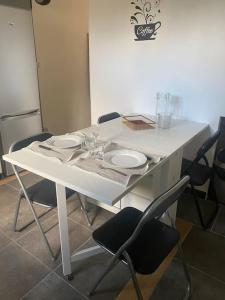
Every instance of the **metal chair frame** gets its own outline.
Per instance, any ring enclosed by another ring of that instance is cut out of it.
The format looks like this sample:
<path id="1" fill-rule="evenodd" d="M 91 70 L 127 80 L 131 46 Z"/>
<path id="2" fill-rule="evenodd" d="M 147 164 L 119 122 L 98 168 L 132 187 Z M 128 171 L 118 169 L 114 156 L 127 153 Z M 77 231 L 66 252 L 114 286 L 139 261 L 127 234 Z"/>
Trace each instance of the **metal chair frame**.
<path id="1" fill-rule="evenodd" d="M 42 237 L 46 247 L 53 261 L 57 258 L 54 255 L 50 245 L 39 220 L 39 218 L 43 216 L 53 209 L 54 207 L 49 206 L 41 203 L 31 201 L 28 194 L 25 186 L 18 171 L 16 166 L 12 164 L 11 164 L 16 177 L 20 185 L 21 189 L 17 202 L 14 219 L 13 224 L 13 230 L 16 231 L 21 231 L 30 225 L 34 222 L 36 222 L 39 231 Z M 19 229 L 17 229 L 17 223 L 21 201 L 24 197 L 29 206 L 33 215 L 34 218 L 35 219 L 24 225 Z M 88 215 L 83 203 L 80 198 L 80 196 L 77 192 L 77 197 L 83 213 L 89 226 L 91 226 L 91 222 Z M 40 215 L 38 216 L 34 208 L 33 203 L 35 203 L 41 206 L 48 208 L 48 210 Z M 20 146 L 19 148 L 16 147 L 18 143 L 20 143 L 23 141 L 17 141 L 12 144 L 9 150 L 9 154 L 16 150 L 13 149 L 19 150 Z M 41 136 L 41 134 L 33 136 L 23 140 L 25 140 L 35 138 L 35 136 Z M 49 134 L 47 133 L 43 133 L 43 135 L 45 134 Z"/>
<path id="2" fill-rule="evenodd" d="M 117 112 L 113 112 L 111 113 L 110 113 L 103 115 L 99 117 L 97 123 L 99 124 L 107 122 L 120 117 L 122 116 Z"/>
<path id="3" fill-rule="evenodd" d="M 218 212 L 219 208 L 219 203 L 216 192 L 214 186 L 214 169 L 210 167 L 208 160 L 205 154 L 208 152 L 217 141 L 221 133 L 219 130 L 212 135 L 210 139 L 209 139 L 204 143 L 203 144 L 198 151 L 195 158 L 188 167 L 184 170 L 182 175 L 186 175 L 186 174 L 191 176 L 189 172 L 190 172 L 194 165 L 200 163 L 201 159 L 204 162 L 206 167 L 211 170 L 210 172 L 210 176 L 209 178 L 211 191 L 213 195 L 213 199 L 216 205 L 214 210 L 211 216 L 207 222 L 204 220 L 200 205 L 199 200 L 195 186 L 193 183 L 190 183 L 191 189 L 191 193 L 193 196 L 195 203 L 200 222 L 203 229 L 208 229 L 213 222 Z"/>
<path id="4" fill-rule="evenodd" d="M 112 259 L 110 260 L 105 269 L 101 275 L 97 280 L 91 289 L 88 295 L 92 295 L 98 286 L 104 278 L 109 271 L 114 267 L 117 262 L 121 261 L 127 265 L 129 269 L 138 300 L 143 300 L 143 297 L 137 279 L 132 261 L 129 255 L 126 250 L 135 240 L 138 236 L 142 229 L 145 223 L 150 221 L 161 216 L 165 211 L 169 216 L 168 209 L 172 204 L 176 202 L 186 187 L 189 181 L 189 176 L 185 176 L 176 184 L 170 189 L 154 200 L 146 209 L 143 213 L 141 218 L 132 234 L 129 239 L 125 242 L 115 254 L 112 253 L 101 245 L 100 246 L 113 255 Z M 182 263 L 183 268 L 187 283 L 187 288 L 184 299 L 190 299 L 191 295 L 191 280 L 185 260 L 183 255 L 181 242 L 179 240 L 178 245 L 178 250 Z M 170 218 L 171 222 L 171 225 L 175 230 L 176 228 L 175 224 L 171 218 Z M 125 258 L 120 261 L 121 254 Z"/>

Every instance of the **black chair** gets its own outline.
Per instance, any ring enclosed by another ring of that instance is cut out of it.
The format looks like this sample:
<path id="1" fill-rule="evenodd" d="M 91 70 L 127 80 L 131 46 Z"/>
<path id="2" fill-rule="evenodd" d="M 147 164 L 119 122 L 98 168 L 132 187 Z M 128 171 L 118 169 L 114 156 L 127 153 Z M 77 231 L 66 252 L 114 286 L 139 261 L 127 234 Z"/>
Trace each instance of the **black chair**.
<path id="1" fill-rule="evenodd" d="M 105 276 L 113 267 L 117 262 L 121 261 L 126 264 L 129 268 L 138 299 L 143 299 L 137 280 L 135 273 L 145 274 L 149 274 L 153 273 L 176 245 L 178 245 L 179 252 L 181 256 L 184 270 L 188 284 L 187 292 L 184 299 L 189 299 L 191 292 L 191 280 L 183 257 L 179 235 L 176 229 L 173 221 L 171 221 L 171 227 L 159 221 L 159 217 L 165 212 L 169 214 L 167 210 L 173 203 L 177 201 L 189 182 L 189 176 L 185 176 L 176 184 L 170 189 L 155 200 L 142 212 L 135 208 L 129 207 L 125 208 L 105 223 L 99 228 L 93 232 L 93 239 L 113 256 L 102 275 L 97 280 L 89 293 L 91 295 L 95 290 Z"/>
<path id="2" fill-rule="evenodd" d="M 213 168 L 210 167 L 207 159 L 206 154 L 213 146 L 217 141 L 220 135 L 220 131 L 216 131 L 213 135 L 206 140 L 197 152 L 196 156 L 193 161 L 188 160 L 183 158 L 182 165 L 181 176 L 188 175 L 190 176 L 190 180 L 191 194 L 193 195 L 201 225 L 205 229 L 209 228 L 214 219 L 217 214 L 219 207 L 219 203 L 216 194 L 213 182 L 214 182 L 213 177 L 214 175 Z M 197 192 L 195 188 L 196 187 L 204 185 L 208 181 L 206 180 L 210 180 L 210 189 L 213 199 L 215 203 L 215 209 L 207 222 L 204 220 L 199 201 Z M 203 160 L 204 164 L 201 163 Z"/>
<path id="3" fill-rule="evenodd" d="M 121 117 L 121 115 L 117 112 L 113 112 L 108 114 L 103 115 L 98 118 L 98 124 L 99 124 L 110 121 L 117 118 Z"/>
<path id="4" fill-rule="evenodd" d="M 14 231 L 21 231 L 35 221 L 36 221 L 39 230 L 47 248 L 53 260 L 55 259 L 55 257 L 40 223 L 39 218 L 57 206 L 57 199 L 56 194 L 55 183 L 49 180 L 44 179 L 26 188 L 19 174 L 17 167 L 13 164 L 12 167 L 21 187 L 16 208 L 13 226 Z M 21 201 L 24 198 L 28 203 L 34 217 L 34 220 L 25 225 L 18 230 L 16 226 L 18 218 Z M 28 146 L 31 142 L 38 141 L 42 142 L 53 136 L 49 133 L 41 133 L 16 142 L 12 144 L 10 148 L 9 153 L 16 151 Z M 38 217 L 33 206 L 34 203 L 48 208 L 47 212 Z M 79 202 L 87 220 L 88 224 L 91 225 L 89 218 L 81 200 L 78 193 L 77 194 Z M 76 192 L 70 189 L 66 189 L 66 195 L 67 199 L 75 194 Z"/>
<path id="5" fill-rule="evenodd" d="M 214 162 L 214 168 L 215 172 L 220 179 L 224 181 L 225 181 L 225 148 L 223 148 L 219 150 L 216 155 Z"/>

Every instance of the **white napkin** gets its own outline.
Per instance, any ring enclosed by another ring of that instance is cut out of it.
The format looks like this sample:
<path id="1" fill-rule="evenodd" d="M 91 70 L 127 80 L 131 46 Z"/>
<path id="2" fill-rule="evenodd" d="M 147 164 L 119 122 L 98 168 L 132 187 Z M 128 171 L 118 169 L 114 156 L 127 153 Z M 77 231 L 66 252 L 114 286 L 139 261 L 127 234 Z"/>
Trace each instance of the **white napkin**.
<path id="1" fill-rule="evenodd" d="M 144 174 L 158 163 L 162 158 L 159 156 L 151 157 L 144 166 L 142 166 L 135 168 L 131 168 L 127 169 L 118 167 L 101 160 L 93 158 L 89 153 L 85 153 L 74 160 L 69 164 L 72 166 L 76 166 L 84 170 L 95 173 L 124 185 L 127 186 L 129 182 L 131 177 L 135 175 L 139 176 Z M 120 146 L 116 143 L 110 143 L 105 147 L 105 152 L 118 149 L 126 149 Z"/>
<path id="2" fill-rule="evenodd" d="M 33 152 L 38 154 L 39 155 L 60 161 L 62 163 L 66 163 L 75 158 L 83 153 L 83 151 L 78 148 L 60 149 L 57 148 L 52 146 L 47 142 L 49 141 L 41 142 L 36 141 L 32 143 L 25 149 L 31 150 Z M 49 148 L 51 148 L 51 150 L 44 149 L 40 147 L 40 145 L 45 146 Z"/>
<path id="3" fill-rule="evenodd" d="M 79 157 L 73 165 L 78 167 L 84 170 L 95 173 L 99 175 L 107 178 L 127 186 L 131 177 L 131 176 L 138 175 L 142 175 L 149 169 L 149 165 L 148 164 L 143 167 L 139 168 L 131 169 L 113 168 L 111 164 L 108 164 L 101 160 L 92 158 L 93 157 Z"/>

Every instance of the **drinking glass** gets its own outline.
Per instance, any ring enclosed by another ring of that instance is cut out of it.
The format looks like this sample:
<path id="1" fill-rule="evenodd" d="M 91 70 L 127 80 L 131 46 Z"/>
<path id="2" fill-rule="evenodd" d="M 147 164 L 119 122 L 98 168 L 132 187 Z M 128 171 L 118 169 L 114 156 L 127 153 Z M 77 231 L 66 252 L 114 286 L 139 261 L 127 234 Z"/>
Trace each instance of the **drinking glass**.
<path id="1" fill-rule="evenodd" d="M 93 136 L 95 140 L 96 145 L 97 143 L 97 141 L 100 134 L 100 127 L 98 123 L 97 125 L 93 125 L 90 130 L 92 135 L 93 135 Z"/>
<path id="2" fill-rule="evenodd" d="M 107 143 L 105 142 L 99 142 L 95 152 L 95 156 L 98 160 L 99 159 L 103 160 L 104 158 L 105 150 Z"/>
<path id="3" fill-rule="evenodd" d="M 171 101 L 171 95 L 168 93 L 157 93 L 157 97 L 156 95 L 157 101 L 156 111 L 157 121 L 158 127 L 166 129 L 166 128 L 170 128 L 171 124 L 172 117 L 172 113 L 174 110 L 173 105 L 173 101 Z"/>
<path id="4" fill-rule="evenodd" d="M 95 142 L 95 138 L 92 134 L 88 135 L 86 133 L 86 135 L 82 142 L 82 149 L 86 151 L 89 151 L 94 149 L 96 144 Z"/>

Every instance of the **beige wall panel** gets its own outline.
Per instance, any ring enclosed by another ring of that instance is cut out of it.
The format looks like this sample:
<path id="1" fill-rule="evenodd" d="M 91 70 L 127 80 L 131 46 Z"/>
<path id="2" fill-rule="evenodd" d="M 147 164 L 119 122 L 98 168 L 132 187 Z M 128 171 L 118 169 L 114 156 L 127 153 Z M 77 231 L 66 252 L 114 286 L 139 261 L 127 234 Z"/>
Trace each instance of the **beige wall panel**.
<path id="1" fill-rule="evenodd" d="M 44 127 L 53 132 L 59 134 L 79 129 L 88 126 L 90 122 L 89 72 L 88 69 L 88 40 L 87 36 L 88 32 L 88 0 L 52 0 L 50 4 L 46 6 L 37 5 L 33 0 L 33 11 L 34 27 L 37 53 L 37 57 L 39 64 L 39 79 L 43 119 Z"/>

